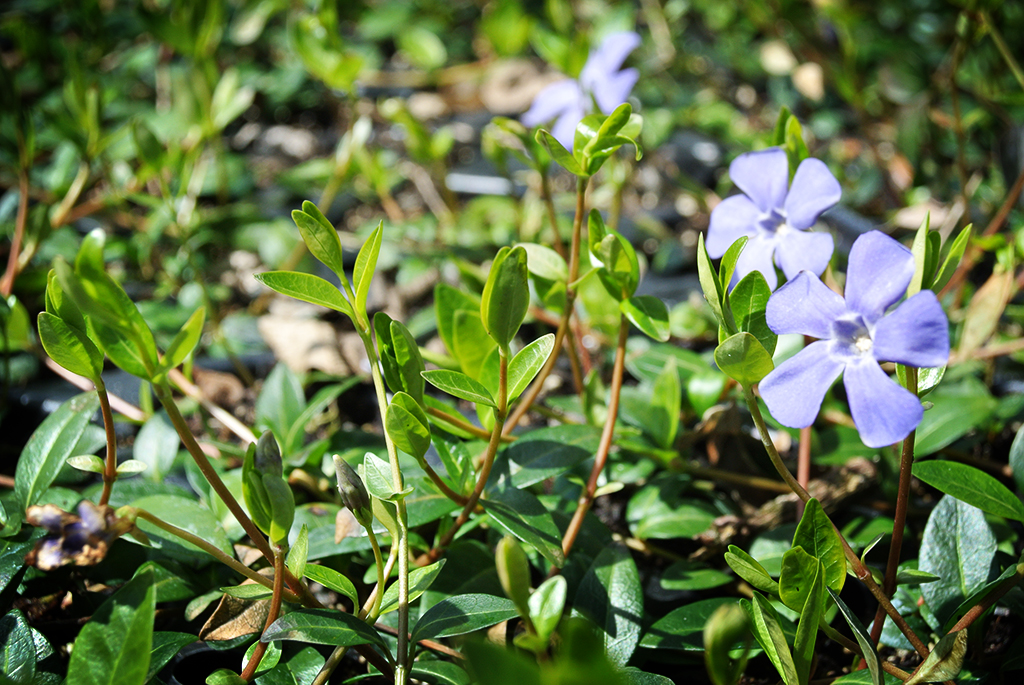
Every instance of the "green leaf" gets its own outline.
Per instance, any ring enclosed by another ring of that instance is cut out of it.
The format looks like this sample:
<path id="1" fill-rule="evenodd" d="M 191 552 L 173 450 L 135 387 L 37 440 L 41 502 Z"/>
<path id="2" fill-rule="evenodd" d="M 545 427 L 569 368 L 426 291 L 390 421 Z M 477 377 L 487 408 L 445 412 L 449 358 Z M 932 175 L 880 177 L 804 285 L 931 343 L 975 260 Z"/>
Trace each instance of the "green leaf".
<path id="1" fill-rule="evenodd" d="M 972 225 L 969 225 L 960 232 L 957 237 L 951 244 L 948 252 L 931 285 L 931 289 L 936 292 L 940 291 L 949 281 L 952 277 L 959 265 L 972 234 Z"/>
<path id="2" fill-rule="evenodd" d="M 547 579 L 533 592 L 528 601 L 529 615 L 540 640 L 546 643 L 554 632 L 562 618 L 567 596 L 567 582 L 563 576 L 558 575 Z"/>
<path id="3" fill-rule="evenodd" d="M 92 379 L 98 378 L 102 369 L 104 355 L 86 335 L 66 324 L 61 318 L 46 312 L 40 312 L 37 319 L 39 339 L 48 356 L 61 366 L 73 373 Z"/>
<path id="4" fill-rule="evenodd" d="M 129 477 L 145 471 L 149 466 L 143 461 L 133 459 L 129 459 L 120 463 L 116 468 L 117 477 Z"/>
<path id="5" fill-rule="evenodd" d="M 803 138 L 802 128 L 799 121 L 795 116 L 791 116 L 786 123 L 785 128 L 785 147 L 789 160 L 790 176 L 792 177 L 801 162 L 809 156 L 809 152 Z"/>
<path id="6" fill-rule="evenodd" d="M 713 685 L 735 685 L 745 671 L 750 649 L 751 625 L 749 615 L 738 602 L 721 605 L 712 615 L 703 629 L 703 641 L 705 649 L 705 665 Z M 730 658 L 734 646 L 740 641 L 744 645 L 737 659 Z"/>
<path id="7" fill-rule="evenodd" d="M 429 422 L 424 411 L 412 396 L 404 392 L 398 392 L 393 397 L 386 410 L 385 427 L 388 434 L 399 449 L 419 460 L 423 458 L 430 446 L 431 440 Z"/>
<path id="8" fill-rule="evenodd" d="M 130 504 L 134 507 L 145 510 L 157 517 L 173 525 L 186 530 L 216 547 L 229 556 L 233 556 L 234 550 L 221 524 L 210 510 L 204 507 L 195 500 L 173 495 L 153 495 L 137 499 Z M 138 526 L 150 539 L 152 545 L 177 558 L 194 563 L 200 560 L 210 559 L 204 551 L 197 555 L 200 549 L 140 518 L 136 521 Z"/>
<path id="9" fill-rule="evenodd" d="M 782 556 L 782 567 L 779 579 L 780 598 L 785 605 L 795 611 L 801 611 L 807 602 L 807 595 L 814 589 L 819 561 L 800 547 L 793 547 Z"/>
<path id="10" fill-rule="evenodd" d="M 919 570 L 939 576 L 941 580 L 920 586 L 923 596 L 937 619 L 942 622 L 968 597 L 988 580 L 990 565 L 996 551 L 996 539 L 981 510 L 949 496 L 944 496 L 932 511 L 926 525 L 919 553 Z"/>
<path id="11" fill-rule="evenodd" d="M 319 565 L 307 564 L 304 570 L 304 576 L 350 599 L 355 607 L 359 607 L 358 594 L 354 585 L 347 577 L 335 570 L 325 566 Z"/>
<path id="12" fill-rule="evenodd" d="M 793 541 L 793 547 L 800 547 L 823 564 L 825 571 L 824 581 L 826 586 L 838 592 L 842 589 L 846 576 L 846 557 L 838 534 L 817 500 L 813 498 L 806 503 L 803 515 L 797 526 Z"/>
<path id="13" fill-rule="evenodd" d="M 827 586 L 827 591 L 850 628 L 853 635 L 861 649 L 867 668 L 871 675 L 871 685 L 884 685 L 884 680 L 880 657 L 873 641 L 856 615 L 841 599 L 837 591 Z"/>
<path id="14" fill-rule="evenodd" d="M 374 274 L 381 246 L 384 223 L 380 222 L 363 245 L 358 254 L 353 272 L 353 284 L 355 295 L 354 307 L 361 317 L 366 317 L 366 303 L 369 290 Z"/>
<path id="15" fill-rule="evenodd" d="M 145 569 L 123 586 L 97 609 L 76 638 L 68 667 L 67 682 L 77 685 L 143 685 L 147 677 L 152 645 L 155 598 L 152 570 Z"/>
<path id="16" fill-rule="evenodd" d="M 277 363 L 265 380 L 256 401 L 255 410 L 257 427 L 269 429 L 283 441 L 296 421 L 301 416 L 306 405 L 305 397 L 300 380 L 284 363 Z"/>
<path id="17" fill-rule="evenodd" d="M 481 304 L 479 299 L 469 293 L 444 283 L 439 283 L 434 291 L 435 314 L 437 321 L 438 333 L 449 352 L 455 355 L 455 319 L 457 312 L 465 310 L 473 313 L 479 318 Z"/>
<path id="18" fill-rule="evenodd" d="M 581 580 L 575 596 L 573 608 L 601 627 L 608 659 L 620 666 L 625 665 L 639 644 L 643 619 L 643 592 L 635 563 L 626 548 L 620 545 L 611 545 L 602 550 Z"/>
<path id="19" fill-rule="evenodd" d="M 254 277 L 272 290 L 291 297 L 340 312 L 355 320 L 355 316 L 351 306 L 338 289 L 325 279 L 306 273 L 287 271 L 271 271 L 257 274 Z"/>
<path id="20" fill-rule="evenodd" d="M 531 545 L 550 562 L 560 568 L 564 563 L 561 542 L 561 535 L 550 514 L 536 497 L 527 491 L 509 487 L 489 495 L 488 499 L 481 499 L 480 502 L 484 509 L 501 528 L 518 539 Z"/>
<path id="21" fill-rule="evenodd" d="M 633 325 L 650 337 L 661 342 L 667 341 L 670 336 L 668 308 L 660 298 L 649 295 L 641 295 L 632 297 L 619 303 L 620 310 Z"/>
<path id="22" fill-rule="evenodd" d="M 718 275 L 707 252 L 702 233 L 698 237 L 697 257 L 698 276 L 704 297 L 719 323 L 724 326 L 725 322 L 721 302 L 721 295 L 719 290 Z"/>
<path id="23" fill-rule="evenodd" d="M 292 217 L 299 231 L 311 254 L 333 271 L 344 283 L 346 280 L 341 242 L 337 231 L 326 218 L 315 204 L 309 201 L 305 201 L 301 210 L 293 210 Z"/>
<path id="24" fill-rule="evenodd" d="M 998 404 L 989 391 L 986 385 L 978 379 L 968 376 L 958 383 L 942 385 L 930 394 L 929 398 L 933 405 L 925 414 L 917 429 L 914 451 L 915 456 L 925 456 L 940 450 L 990 419 Z"/>
<path id="25" fill-rule="evenodd" d="M 363 463 L 363 477 L 368 493 L 378 499 L 386 501 L 393 499 L 395 494 L 392 472 L 389 462 L 382 459 L 371 452 L 366 452 Z"/>
<path id="26" fill-rule="evenodd" d="M 930 224 L 930 213 L 927 213 L 915 235 L 911 250 L 914 260 L 915 270 L 906 294 L 908 298 L 930 286 L 931 277 L 934 272 L 934 264 L 928 265 L 928 249 L 929 245 L 928 236 Z"/>
<path id="27" fill-rule="evenodd" d="M 105 462 L 97 456 L 93 455 L 81 455 L 72 457 L 67 460 L 68 465 L 76 469 L 83 471 L 100 474 L 104 472 L 105 468 Z"/>
<path id="28" fill-rule="evenodd" d="M 660 586 L 667 590 L 684 590 L 693 591 L 711 589 L 733 582 L 734 578 L 727 573 L 711 567 L 703 563 L 684 559 L 673 563 L 661 573 Z"/>
<path id="29" fill-rule="evenodd" d="M 801 685 L 797 672 L 795 663 L 776 613 L 770 602 L 756 591 L 750 604 L 750 609 L 754 635 L 760 645 L 781 676 L 785 685 Z"/>
<path id="30" fill-rule="evenodd" d="M 779 595 L 779 584 L 772 578 L 764 567 L 746 552 L 738 547 L 730 545 L 724 559 L 737 575 L 757 589 L 773 595 Z"/>
<path id="31" fill-rule="evenodd" d="M 704 532 L 720 514 L 710 503 L 693 497 L 683 497 L 681 492 L 685 486 L 685 482 L 674 478 L 663 478 L 650 483 L 633 495 L 627 506 L 626 519 L 634 536 L 640 539 L 667 539 L 692 537 Z"/>
<path id="32" fill-rule="evenodd" d="M 508 364 L 507 373 L 507 388 L 508 402 L 512 402 L 525 390 L 546 362 L 552 352 L 555 338 L 554 334 L 547 334 L 529 344 L 517 353 Z"/>
<path id="33" fill-rule="evenodd" d="M 553 160 L 567 171 L 579 178 L 585 178 L 589 176 L 569 151 L 545 129 L 538 129 L 535 139 L 545 147 L 551 155 Z"/>
<path id="34" fill-rule="evenodd" d="M 490 337 L 484 327 L 479 311 L 458 310 L 454 315 L 453 340 L 452 352 L 465 374 L 475 379 L 480 379 L 485 362 L 492 352 L 498 347 L 496 342 Z"/>
<path id="35" fill-rule="evenodd" d="M 0 681 L 7 685 L 33 685 L 36 675 L 37 653 L 32 631 L 21 611 L 16 609 L 0 618 Z"/>
<path id="36" fill-rule="evenodd" d="M 773 147 L 782 147 L 785 143 L 786 125 L 791 117 L 793 116 L 788 106 L 782 105 L 774 128 L 770 144 Z"/>
<path id="37" fill-rule="evenodd" d="M 408 580 L 409 594 L 408 600 L 410 604 L 427 590 L 437 577 L 444 565 L 446 560 L 442 559 L 427 566 L 414 569 L 410 571 Z M 386 590 L 383 597 L 380 610 L 380 615 L 399 609 L 399 587 L 398 582 L 394 582 Z"/>
<path id="38" fill-rule="evenodd" d="M 534 430 L 524 434 L 502 453 L 507 457 L 511 483 L 518 488 L 524 488 L 561 474 L 583 461 L 593 456 L 597 449 L 601 431 L 593 426 L 565 424 Z"/>
<path id="39" fill-rule="evenodd" d="M 35 504 L 49 487 L 87 429 L 93 416 L 99 408 L 99 399 L 96 392 L 88 392 L 74 397 L 64 403 L 41 423 L 29 439 L 18 459 L 15 474 L 14 492 L 22 511 Z"/>
<path id="40" fill-rule="evenodd" d="M 814 650 L 818 629 L 818 624 L 822 617 L 824 609 L 825 586 L 824 581 L 824 569 L 820 561 L 816 561 L 811 583 L 801 610 L 793 647 L 794 664 L 801 683 L 808 683 L 814 656 Z M 785 583 L 780 577 L 780 587 L 785 588 Z M 786 567 L 784 558 L 784 572 Z"/>
<path id="41" fill-rule="evenodd" d="M 517 245 L 524 248 L 527 253 L 527 264 L 529 272 L 533 275 L 550 281 L 564 283 L 568 280 L 568 268 L 564 258 L 552 248 L 535 243 L 521 243 Z"/>
<path id="42" fill-rule="evenodd" d="M 726 339 L 715 350 L 715 361 L 721 371 L 744 386 L 749 387 L 758 382 L 774 369 L 774 365 L 771 356 L 757 338 L 748 332 L 740 332 Z"/>
<path id="43" fill-rule="evenodd" d="M 291 546 L 287 553 L 286 564 L 287 568 L 295 577 L 299 578 L 303 577 L 307 560 L 308 548 L 308 525 L 302 524 L 300 531 L 295 541 Z"/>
<path id="44" fill-rule="evenodd" d="M 140 428 L 133 446 L 133 455 L 148 465 L 150 478 L 156 481 L 162 481 L 172 467 L 179 450 L 181 443 L 180 438 L 167 416 L 162 411 L 154 414 Z"/>
<path id="45" fill-rule="evenodd" d="M 736 600 L 728 597 L 716 597 L 690 603 L 672 610 L 649 627 L 639 645 L 646 648 L 679 650 L 689 652 L 703 652 L 703 630 L 709 619 L 721 606 L 735 604 Z"/>
<path id="46" fill-rule="evenodd" d="M 254 600 L 265 599 L 271 597 L 273 593 L 271 589 L 261 584 L 253 583 L 234 586 L 222 587 L 218 589 L 226 595 L 240 599 L 249 600 Z"/>
<path id="47" fill-rule="evenodd" d="M 422 615 L 416 623 L 412 631 L 411 641 L 416 642 L 426 639 L 432 639 L 455 636 L 486 628 L 517 616 L 517 612 L 511 600 L 483 594 L 465 594 L 441 600 Z"/>
<path id="48" fill-rule="evenodd" d="M 923 397 L 933 390 L 937 386 L 944 376 L 946 371 L 946 365 L 941 367 L 923 368 L 917 369 L 918 375 L 917 392 L 919 397 Z M 903 387 L 906 387 L 906 367 L 901 364 L 896 364 L 896 375 L 898 383 Z"/>
<path id="49" fill-rule="evenodd" d="M 736 284 L 729 296 L 729 306 L 738 329 L 754 335 L 770 355 L 774 354 L 778 336 L 768 327 L 765 316 L 766 309 L 771 290 L 761 272 L 756 270 L 749 273 Z"/>
<path id="50" fill-rule="evenodd" d="M 958 462 L 942 460 L 919 461 L 913 465 L 913 475 L 944 493 L 993 515 L 1024 522 L 1024 504 L 1005 486 L 992 476 L 974 467 Z"/>
<path id="51" fill-rule="evenodd" d="M 150 683 L 160 670 L 184 647 L 198 641 L 198 637 L 190 633 L 163 631 L 153 632 L 151 655 L 145 682 Z M 159 601 L 159 593 L 156 600 Z"/>
<path id="52" fill-rule="evenodd" d="M 393 320 L 390 324 L 391 342 L 391 353 L 397 365 L 397 370 L 403 387 L 394 390 L 403 389 L 413 397 L 417 402 L 422 403 L 425 382 L 421 374 L 425 367 L 420 351 L 415 339 L 409 330 L 403 323 Z"/>
<path id="53" fill-rule="evenodd" d="M 503 246 L 493 261 L 481 299 L 481 318 L 485 329 L 503 351 L 507 351 L 510 343 L 515 336 L 527 313 L 530 299 L 528 280 L 527 253 L 522 247 L 508 248 Z"/>
<path id="54" fill-rule="evenodd" d="M 682 391 L 674 359 L 670 358 L 655 383 L 650 396 L 650 407 L 651 411 L 648 422 L 650 433 L 660 447 L 670 449 L 675 442 L 678 430 L 682 399 Z"/>
<path id="55" fill-rule="evenodd" d="M 719 277 L 717 282 L 721 301 L 725 301 L 724 295 L 729 292 L 738 259 L 742 251 L 749 240 L 749 236 L 742 236 L 731 244 L 724 254 L 720 263 Z"/>
<path id="56" fill-rule="evenodd" d="M 199 342 L 205 321 L 205 307 L 200 307 L 189 318 L 169 345 L 162 361 L 162 368 L 169 370 L 175 368 L 182 363 L 195 348 Z"/>
<path id="57" fill-rule="evenodd" d="M 487 388 L 477 381 L 460 372 L 439 369 L 425 371 L 421 374 L 425 380 L 441 390 L 455 397 L 486 406 L 496 407 L 495 402 Z"/>
<path id="58" fill-rule="evenodd" d="M 1010 448 L 1008 460 L 1011 468 L 1018 493 L 1024 493 L 1024 424 L 1018 430 L 1012 443 Z"/>
<path id="59" fill-rule="evenodd" d="M 425 660 L 421 659 L 413 662 L 411 673 L 417 680 L 434 685 L 471 685 L 470 675 L 460 666 L 450 662 L 437 660 Z"/>
<path id="60" fill-rule="evenodd" d="M 326 609 L 299 609 L 284 615 L 268 627 L 261 637 L 262 642 L 269 642 L 279 640 L 293 640 L 306 643 L 331 645 L 336 647 L 366 644 L 376 644 L 386 649 L 386 643 L 374 628 L 352 614 Z"/>
<path id="61" fill-rule="evenodd" d="M 918 685 L 922 683 L 940 682 L 955 679 L 960 673 L 967 648 L 968 631 L 964 629 L 957 632 L 944 635 L 906 683 L 908 685 Z"/>

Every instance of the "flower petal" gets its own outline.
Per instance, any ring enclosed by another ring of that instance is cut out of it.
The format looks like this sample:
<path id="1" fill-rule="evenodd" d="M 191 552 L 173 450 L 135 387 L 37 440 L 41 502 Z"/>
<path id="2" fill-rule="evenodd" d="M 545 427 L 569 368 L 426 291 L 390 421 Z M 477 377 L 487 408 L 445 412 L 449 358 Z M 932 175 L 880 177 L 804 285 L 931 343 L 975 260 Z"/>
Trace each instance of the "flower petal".
<path id="1" fill-rule="evenodd" d="M 788 180 L 788 161 L 785 151 L 776 147 L 765 150 L 741 154 L 730 164 L 729 175 L 735 185 L 748 195 L 757 207 L 763 212 L 782 208 L 786 199 Z"/>
<path id="2" fill-rule="evenodd" d="M 742 236 L 752 236 L 756 234 L 756 227 L 760 211 L 746 195 L 733 195 L 720 202 L 712 211 L 706 239 L 706 247 L 710 256 L 715 259 L 720 258 L 733 243 Z"/>
<path id="3" fill-rule="evenodd" d="M 823 273 L 831 258 L 835 246 L 831 234 L 801 230 L 790 227 L 780 228 L 776 251 L 776 259 L 787 279 L 792 280 L 800 271 L 807 271 L 817 275 Z"/>
<path id="4" fill-rule="evenodd" d="M 640 45 L 641 39 L 636 32 L 620 32 L 608 35 L 597 48 L 591 52 L 580 74 L 580 82 L 585 88 L 593 90 L 597 84 L 605 80 L 620 68 L 630 53 Z"/>
<path id="5" fill-rule="evenodd" d="M 949 360 L 949 322 L 934 293 L 926 290 L 916 294 L 901 304 L 893 311 L 879 320 L 873 333 L 873 353 L 877 360 L 891 361 L 921 368 L 944 366 Z"/>
<path id="6" fill-rule="evenodd" d="M 895 240 L 878 231 L 870 231 L 858 237 L 851 249 L 849 258 L 845 297 L 849 310 L 861 314 L 868 324 L 873 324 L 880 319 L 887 309 L 904 295 L 914 273 L 914 260 L 910 251 Z"/>
<path id="7" fill-rule="evenodd" d="M 602 113 L 611 114 L 617 107 L 626 102 L 639 77 L 638 70 L 631 68 L 613 74 L 609 74 L 603 79 L 591 84 L 590 89 Z"/>
<path id="8" fill-rule="evenodd" d="M 844 382 L 853 420 L 865 445 L 872 448 L 880 448 L 903 440 L 922 420 L 923 408 L 918 398 L 889 378 L 877 363 L 868 359 L 860 363 L 847 365 L 844 375 Z"/>
<path id="9" fill-rule="evenodd" d="M 808 158 L 801 163 L 796 171 L 785 202 L 787 220 L 790 226 L 801 230 L 809 228 L 816 222 L 820 214 L 837 203 L 841 196 L 841 186 L 823 162 L 814 158 Z"/>
<path id="10" fill-rule="evenodd" d="M 524 126 L 531 127 L 547 124 L 560 115 L 574 106 L 580 107 L 583 97 L 578 83 L 571 79 L 563 79 L 547 86 L 537 94 L 530 108 L 519 119 Z"/>
<path id="11" fill-rule="evenodd" d="M 793 428 L 803 428 L 812 424 L 819 412 L 825 394 L 843 370 L 844 363 L 830 355 L 828 342 L 817 340 L 778 366 L 759 383 L 759 391 L 771 414 L 780 424 Z"/>
<path id="12" fill-rule="evenodd" d="M 572 152 L 574 144 L 576 127 L 584 117 L 584 109 L 580 106 L 571 106 L 557 119 L 551 130 L 551 135 L 562 144 L 568 151 Z"/>
<path id="13" fill-rule="evenodd" d="M 826 339 L 831 336 L 833 322 L 846 313 L 846 306 L 842 297 L 828 288 L 817 276 L 807 272 L 802 272 L 777 290 L 769 299 L 766 310 L 766 320 L 769 327 L 777 334 L 795 333 Z"/>
<path id="14" fill-rule="evenodd" d="M 730 284 L 731 289 L 737 282 L 749 273 L 756 270 L 761 272 L 771 290 L 775 289 L 778 281 L 774 266 L 773 256 L 776 246 L 774 236 L 768 238 L 760 234 L 754 234 L 744 247 L 737 261 L 733 278 Z"/>

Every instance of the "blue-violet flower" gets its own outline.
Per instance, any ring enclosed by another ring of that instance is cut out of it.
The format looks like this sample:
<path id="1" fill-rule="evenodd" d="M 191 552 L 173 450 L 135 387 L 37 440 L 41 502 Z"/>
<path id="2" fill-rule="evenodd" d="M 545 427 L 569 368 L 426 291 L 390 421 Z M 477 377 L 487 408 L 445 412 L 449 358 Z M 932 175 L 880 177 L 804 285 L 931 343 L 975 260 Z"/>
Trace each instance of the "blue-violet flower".
<path id="1" fill-rule="evenodd" d="M 769 327 L 778 334 L 797 333 L 819 338 L 774 369 L 760 383 L 760 393 L 773 417 L 785 426 L 796 428 L 811 426 L 832 383 L 842 374 L 852 417 L 864 444 L 875 449 L 900 441 L 916 428 L 924 414 L 919 398 L 889 378 L 878 363 L 885 360 L 915 367 L 936 367 L 948 363 L 949 339 L 947 318 L 933 291 L 918 292 L 887 314 L 886 310 L 904 295 L 914 273 L 914 260 L 911 252 L 892 238 L 874 230 L 858 237 L 850 251 L 845 299 L 825 286 L 815 274 L 803 271 L 773 294 L 767 305 L 766 318 Z"/>
<path id="2" fill-rule="evenodd" d="M 83 566 L 97 564 L 104 558 L 109 547 L 115 539 L 134 528 L 133 522 L 126 518 L 119 518 L 110 506 L 98 506 L 84 499 L 77 507 L 77 515 L 66 512 L 51 504 L 30 506 L 26 513 L 26 521 L 32 525 L 44 528 L 49 532 L 26 556 L 26 563 L 46 572 L 67 564 Z"/>
<path id="3" fill-rule="evenodd" d="M 626 101 L 638 79 L 639 73 L 635 68 L 620 69 L 627 56 L 640 44 L 640 36 L 634 32 L 622 32 L 608 35 L 598 48 L 590 53 L 578 79 L 564 79 L 551 84 L 539 92 L 528 111 L 522 115 L 521 122 L 528 127 L 543 125 L 555 120 L 551 133 L 565 148 L 572 150 L 576 127 L 586 114 L 592 112 L 594 102 L 602 113 L 609 114 Z"/>
<path id="4" fill-rule="evenodd" d="M 833 251 L 832 235 L 808 231 L 822 213 L 837 203 L 841 194 L 840 185 L 822 161 L 812 158 L 805 159 L 797 169 L 790 187 L 788 183 L 789 166 L 786 152 L 780 147 L 739 155 L 730 165 L 729 174 L 734 183 L 744 194 L 730 196 L 717 205 L 711 213 L 706 245 L 710 257 L 719 259 L 739 237 L 748 236 L 749 240 L 740 255 L 736 265 L 734 282 L 754 270 L 761 271 L 772 291 L 777 286 L 777 278 L 773 264 L 778 264 L 787 279 L 793 279 L 801 270 L 821 274 L 827 266 Z"/>

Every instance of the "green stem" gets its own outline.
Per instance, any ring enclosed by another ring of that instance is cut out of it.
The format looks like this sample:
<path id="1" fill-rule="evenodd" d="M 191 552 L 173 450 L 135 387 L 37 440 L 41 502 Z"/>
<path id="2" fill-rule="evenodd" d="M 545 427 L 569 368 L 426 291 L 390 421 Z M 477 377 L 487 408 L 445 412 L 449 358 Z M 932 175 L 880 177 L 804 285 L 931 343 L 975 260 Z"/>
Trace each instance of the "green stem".
<path id="1" fill-rule="evenodd" d="M 478 438 L 486 440 L 490 439 L 491 433 L 464 420 L 454 416 L 434 407 L 427 406 L 424 411 L 433 417 L 446 422 L 453 426 Z M 514 436 L 502 436 L 503 442 L 512 442 L 515 440 Z"/>
<path id="2" fill-rule="evenodd" d="M 106 391 L 105 384 L 98 374 L 94 381 L 100 404 L 106 439 L 106 451 L 103 475 L 103 485 L 99 503 L 101 507 L 108 504 L 113 486 L 117 478 L 117 452 L 115 428 L 109 398 Z"/>
<path id="3" fill-rule="evenodd" d="M 568 332 L 576 295 L 575 283 L 578 279 L 580 266 L 580 252 L 582 228 L 585 211 L 585 199 L 589 178 L 579 177 L 577 181 L 577 194 L 570 254 L 565 307 L 556 334 L 556 338 L 551 352 L 543 367 L 508 419 L 507 424 L 508 431 L 514 429 L 536 399 L 554 367 L 561 350 L 562 344 Z"/>
<path id="4" fill-rule="evenodd" d="M 837 534 L 843 546 L 845 555 L 855 574 L 872 594 L 922 658 L 926 658 L 929 652 L 925 645 L 910 627 L 879 586 L 874 581 L 870 572 L 864 565 L 841 533 L 836 529 Z M 795 494 L 805 503 L 812 498 L 787 469 L 773 443 L 753 392 L 748 386 L 741 386 L 751 415 L 758 429 L 760 437 L 769 457 L 779 474 Z"/>
<path id="5" fill-rule="evenodd" d="M 273 593 L 270 606 L 263 629 L 263 633 L 276 621 L 280 612 L 282 597 L 284 586 L 285 556 L 282 549 L 275 545 L 274 554 L 274 572 Z M 251 682 L 255 677 L 257 670 L 269 644 L 261 640 L 256 645 L 241 675 L 246 682 Z"/>
<path id="6" fill-rule="evenodd" d="M 896 579 L 901 552 L 910 494 L 916 430 L 910 432 L 902 444 L 897 498 L 894 516 L 893 530 L 885 576 L 883 582 L 883 591 L 887 597 L 891 597 L 896 590 Z M 882 632 L 884 620 L 883 609 L 880 605 L 876 613 L 870 636 L 873 642 L 877 644 Z M 918 369 L 913 367 L 904 367 L 906 374 L 906 388 L 917 397 Z"/>
<path id="7" fill-rule="evenodd" d="M 612 378 L 607 417 L 596 454 L 594 464 L 587 484 L 580 496 L 575 513 L 566 531 L 562 544 L 563 553 L 566 558 L 572 548 L 580 530 L 585 516 L 594 500 L 599 476 L 603 471 L 611 448 L 621 392 L 624 369 L 624 363 L 629 327 L 628 321 L 623 314 L 620 318 L 620 327 Z"/>
<path id="8" fill-rule="evenodd" d="M 859 645 L 843 635 L 823 620 L 819 622 L 819 627 L 825 634 L 830 639 L 844 647 L 847 650 L 863 659 L 864 656 Z M 880 660 L 882 670 L 904 681 L 910 678 L 911 674 L 899 668 L 885 660 Z"/>
<path id="9" fill-rule="evenodd" d="M 251 580 L 273 590 L 273 581 L 245 566 L 212 544 L 188 531 L 177 527 L 142 509 L 135 509 L 136 516 L 149 522 L 166 532 L 171 534 L 201 549 L 233 570 Z M 289 602 L 298 603 L 300 598 L 288 590 L 284 591 Z"/>
<path id="10" fill-rule="evenodd" d="M 371 625 L 375 622 L 378 615 L 382 601 L 387 575 L 390 571 L 390 569 L 385 570 L 384 563 L 380 548 L 375 534 L 372 530 L 372 522 L 364 528 L 366 528 L 373 552 L 377 571 L 377 584 L 373 592 L 374 598 L 369 610 L 363 609 L 360 613 L 360 618 L 366 618 Z M 389 554 L 389 561 L 394 557 Z"/>

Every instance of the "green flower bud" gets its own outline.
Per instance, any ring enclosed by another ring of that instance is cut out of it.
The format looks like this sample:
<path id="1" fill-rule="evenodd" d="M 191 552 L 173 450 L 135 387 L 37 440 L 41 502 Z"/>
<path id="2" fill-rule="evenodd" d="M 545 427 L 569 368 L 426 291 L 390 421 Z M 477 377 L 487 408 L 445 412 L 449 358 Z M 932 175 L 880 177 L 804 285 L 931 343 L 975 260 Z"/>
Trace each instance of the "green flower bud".
<path id="1" fill-rule="evenodd" d="M 335 465 L 339 491 L 343 504 L 350 510 L 361 525 L 367 526 L 373 518 L 369 496 L 364 484 L 357 472 L 338 455 L 334 454 L 333 459 Z"/>
<path id="2" fill-rule="evenodd" d="M 744 673 L 747 659 L 746 655 L 735 661 L 731 660 L 729 655 L 736 643 L 745 637 L 750 638 L 750 620 L 746 612 L 738 603 L 722 605 L 712 615 L 704 627 L 703 636 L 705 648 L 705 661 L 707 671 L 714 685 L 734 685 Z"/>
<path id="3" fill-rule="evenodd" d="M 283 467 L 281 451 L 276 439 L 271 431 L 265 431 L 260 437 L 256 445 L 254 464 L 256 470 L 262 474 L 272 474 L 282 478 L 283 475 Z"/>
<path id="4" fill-rule="evenodd" d="M 294 518 L 294 497 L 283 475 L 283 464 L 280 449 L 276 440 L 270 431 L 265 431 L 255 446 L 251 444 L 243 460 L 242 475 L 243 497 L 254 524 L 277 544 L 285 542 Z"/>
<path id="5" fill-rule="evenodd" d="M 529 563 L 525 553 L 514 537 L 507 535 L 498 544 L 496 550 L 496 566 L 500 583 L 505 593 L 513 602 L 521 617 L 529 621 L 529 601 L 531 581 Z"/>

